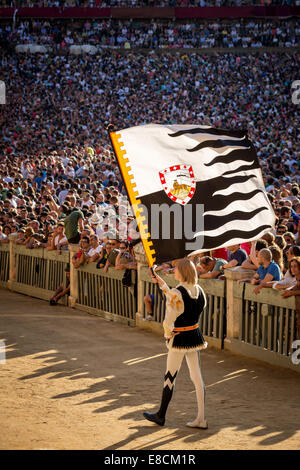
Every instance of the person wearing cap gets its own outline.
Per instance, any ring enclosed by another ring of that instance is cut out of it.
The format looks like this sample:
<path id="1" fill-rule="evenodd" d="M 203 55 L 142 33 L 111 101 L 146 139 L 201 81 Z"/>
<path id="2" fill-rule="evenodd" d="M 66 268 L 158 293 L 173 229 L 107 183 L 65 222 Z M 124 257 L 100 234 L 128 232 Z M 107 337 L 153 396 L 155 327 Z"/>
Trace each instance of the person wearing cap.
<path id="1" fill-rule="evenodd" d="M 59 285 L 52 297 L 51 297 L 49 301 L 50 305 L 56 305 L 60 299 L 66 295 L 70 295 L 70 267 L 68 264 L 64 270 L 66 274 L 66 287 L 64 287 L 63 283 Z"/>
<path id="2" fill-rule="evenodd" d="M 100 238 L 100 237 L 103 232 L 99 224 L 103 221 L 103 218 L 99 215 L 96 213 L 89 218 L 89 222 L 92 229 L 95 234 Z"/>
<path id="3" fill-rule="evenodd" d="M 32 214 L 30 217 L 31 220 L 28 225 L 30 227 L 35 231 L 33 232 L 37 232 L 38 231 L 40 227 L 40 223 L 39 221 L 35 219 L 34 215 Z"/>

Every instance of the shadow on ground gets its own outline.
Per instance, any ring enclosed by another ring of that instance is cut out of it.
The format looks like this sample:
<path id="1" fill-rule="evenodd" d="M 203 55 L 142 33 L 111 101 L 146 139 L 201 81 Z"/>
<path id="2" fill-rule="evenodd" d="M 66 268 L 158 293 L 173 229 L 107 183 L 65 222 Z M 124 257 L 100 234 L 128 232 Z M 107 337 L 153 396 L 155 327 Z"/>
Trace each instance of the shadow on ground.
<path id="1" fill-rule="evenodd" d="M 59 402 L 67 407 L 81 407 L 83 423 L 87 412 L 108 416 L 111 412 L 119 421 L 123 432 L 106 449 L 121 449 L 136 441 L 135 449 L 154 449 L 169 445 L 179 440 L 188 447 L 198 446 L 227 429 L 233 436 L 241 431 L 246 431 L 251 449 L 251 440 L 263 448 L 286 442 L 300 430 L 300 407 L 299 402 L 300 376 L 295 372 L 266 365 L 257 361 L 223 351 L 209 349 L 201 353 L 202 372 L 207 389 L 206 407 L 209 429 L 205 431 L 185 427 L 185 423 L 194 417 L 196 410 L 196 397 L 185 363 L 178 375 L 174 396 L 169 408 L 165 428 L 161 428 L 143 419 L 142 412 L 156 410 L 160 400 L 166 357 L 165 343 L 158 337 L 146 332 L 112 322 L 61 306 L 50 307 L 46 302 L 1 290 L 2 300 L 0 315 L 0 339 L 6 341 L 6 370 L 14 359 L 28 356 L 32 364 L 31 373 L 18 376 L 18 382 L 28 383 L 38 377 L 50 382 L 65 379 L 69 381 L 67 389 L 62 383 L 60 393 L 47 397 L 55 403 Z M 0 368 L 1 381 L 6 377 Z"/>

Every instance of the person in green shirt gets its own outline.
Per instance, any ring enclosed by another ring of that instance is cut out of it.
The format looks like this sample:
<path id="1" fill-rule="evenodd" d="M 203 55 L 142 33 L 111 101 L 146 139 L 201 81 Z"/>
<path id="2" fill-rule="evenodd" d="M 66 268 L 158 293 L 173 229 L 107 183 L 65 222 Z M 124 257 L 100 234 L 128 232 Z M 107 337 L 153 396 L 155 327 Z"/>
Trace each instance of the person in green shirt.
<path id="1" fill-rule="evenodd" d="M 8 190 L 7 188 L 3 188 L 1 191 L 1 200 L 4 201 L 6 200 Z"/>
<path id="2" fill-rule="evenodd" d="M 217 279 L 224 272 L 221 270 L 221 266 L 227 265 L 227 261 L 223 259 L 219 258 L 215 258 L 207 256 L 205 256 L 200 259 L 201 272 L 200 270 L 199 278 L 206 278 Z"/>
<path id="3" fill-rule="evenodd" d="M 75 208 L 67 216 L 64 220 L 65 234 L 68 241 L 68 243 L 75 244 L 79 243 L 80 239 L 80 233 L 84 228 L 83 222 L 84 220 L 84 215 L 81 210 Z"/>

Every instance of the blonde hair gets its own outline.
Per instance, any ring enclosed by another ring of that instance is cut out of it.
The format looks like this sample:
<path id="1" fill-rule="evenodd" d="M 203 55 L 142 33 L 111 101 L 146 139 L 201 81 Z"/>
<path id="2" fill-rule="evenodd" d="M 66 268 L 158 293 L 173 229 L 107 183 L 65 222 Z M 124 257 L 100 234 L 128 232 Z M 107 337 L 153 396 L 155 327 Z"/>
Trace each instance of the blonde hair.
<path id="1" fill-rule="evenodd" d="M 177 261 L 176 266 L 180 275 L 182 279 L 182 282 L 186 282 L 186 283 L 195 285 L 197 282 L 198 278 L 196 269 L 194 264 L 191 260 L 187 258 L 184 258 Z"/>
<path id="2" fill-rule="evenodd" d="M 259 251 L 259 254 L 266 260 L 270 262 L 271 260 L 272 262 L 272 253 L 269 248 L 264 248 Z"/>

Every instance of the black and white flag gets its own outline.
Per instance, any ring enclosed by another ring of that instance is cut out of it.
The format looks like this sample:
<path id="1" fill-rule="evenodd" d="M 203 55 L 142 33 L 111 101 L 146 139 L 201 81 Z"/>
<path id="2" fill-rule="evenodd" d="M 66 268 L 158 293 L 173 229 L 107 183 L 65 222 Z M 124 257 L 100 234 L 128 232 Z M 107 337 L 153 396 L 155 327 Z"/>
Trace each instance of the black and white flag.
<path id="1" fill-rule="evenodd" d="M 157 263 L 240 243 L 258 238 L 273 228 L 275 223 L 275 215 L 266 194 L 259 163 L 255 149 L 245 130 L 231 130 L 195 125 L 166 125 L 150 124 L 121 130 L 110 134 L 127 190 L 137 221 L 150 267 Z"/>

